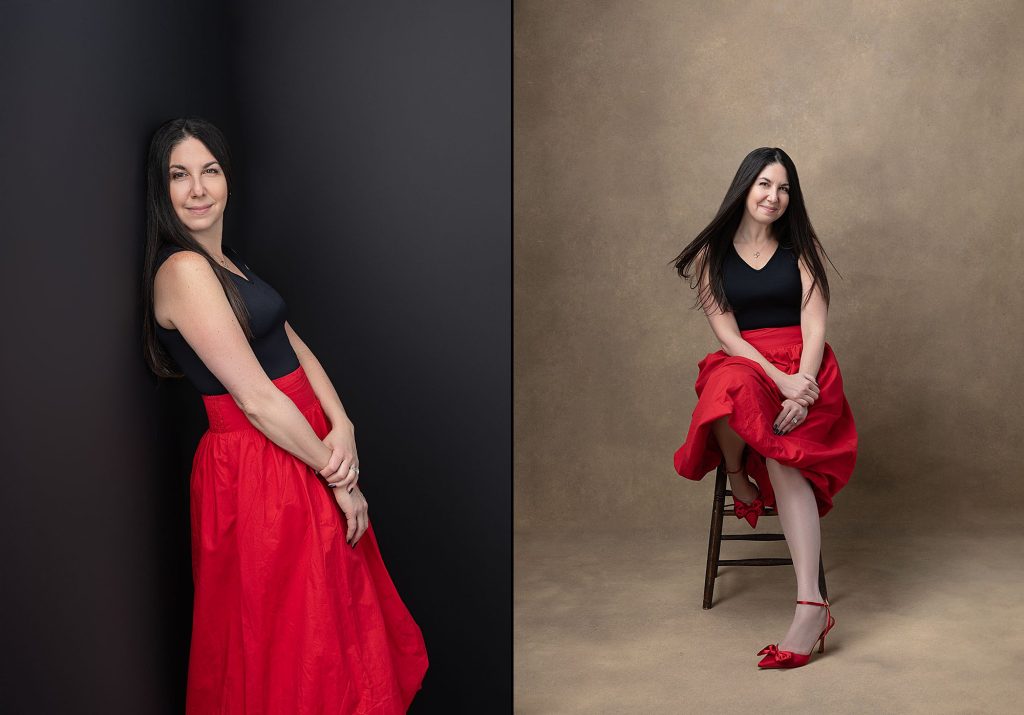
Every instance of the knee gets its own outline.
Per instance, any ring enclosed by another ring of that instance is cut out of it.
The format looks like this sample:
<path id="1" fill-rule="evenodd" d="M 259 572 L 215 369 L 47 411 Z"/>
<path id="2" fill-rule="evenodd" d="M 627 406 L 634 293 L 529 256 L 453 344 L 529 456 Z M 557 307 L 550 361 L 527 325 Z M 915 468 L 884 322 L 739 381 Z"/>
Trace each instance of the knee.
<path id="1" fill-rule="evenodd" d="M 775 489 L 784 491 L 791 488 L 798 488 L 806 481 L 798 469 L 794 467 L 784 465 L 771 458 L 766 458 L 765 461 L 769 478 Z"/>
<path id="2" fill-rule="evenodd" d="M 791 475 L 791 468 L 784 466 L 776 460 L 771 458 L 766 458 L 765 461 L 770 480 L 775 485 L 785 488 Z"/>
<path id="3" fill-rule="evenodd" d="M 783 464 L 775 459 L 769 457 L 765 457 L 766 466 L 774 469 L 779 473 L 783 473 L 789 475 L 801 476 L 799 469 L 793 466 Z"/>

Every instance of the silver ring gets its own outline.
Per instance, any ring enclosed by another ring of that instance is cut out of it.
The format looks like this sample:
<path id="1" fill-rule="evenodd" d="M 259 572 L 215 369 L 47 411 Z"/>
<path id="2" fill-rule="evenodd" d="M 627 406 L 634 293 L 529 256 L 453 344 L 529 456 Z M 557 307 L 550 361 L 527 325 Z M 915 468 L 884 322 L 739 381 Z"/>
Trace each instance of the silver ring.
<path id="1" fill-rule="evenodd" d="M 792 420 L 793 423 L 797 423 L 799 421 L 799 417 L 797 417 L 795 416 Z"/>
<path id="2" fill-rule="evenodd" d="M 351 466 L 350 464 L 350 472 L 353 471 L 358 475 L 359 474 L 359 470 L 358 466 Z"/>

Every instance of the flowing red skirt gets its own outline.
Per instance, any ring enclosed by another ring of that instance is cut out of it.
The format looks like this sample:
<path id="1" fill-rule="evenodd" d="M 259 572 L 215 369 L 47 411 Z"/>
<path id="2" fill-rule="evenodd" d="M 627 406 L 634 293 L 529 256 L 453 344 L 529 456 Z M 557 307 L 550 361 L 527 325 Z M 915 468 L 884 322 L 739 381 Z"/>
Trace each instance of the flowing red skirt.
<path id="1" fill-rule="evenodd" d="M 798 469 L 811 484 L 818 506 L 819 515 L 823 516 L 833 507 L 833 497 L 849 480 L 855 465 L 858 439 L 851 410 L 844 393 L 841 372 L 831 348 L 826 342 L 822 362 L 817 377 L 821 395 L 809 410 L 806 420 L 785 435 L 775 435 L 771 426 L 781 410 L 782 397 L 775 384 L 760 365 L 748 358 L 727 356 L 723 351 L 708 354 L 698 365 L 699 372 L 695 387 L 698 398 L 685 441 L 674 455 L 675 470 L 682 476 L 698 481 L 719 465 L 722 457 L 710 425 L 717 419 L 728 416 L 728 425 L 748 444 L 746 464 L 747 473 L 756 481 L 766 506 L 775 506 L 775 498 L 765 464 L 767 457 Z M 801 330 L 798 326 L 741 331 L 741 336 L 782 372 L 792 374 L 798 371 L 802 346 Z"/>
<path id="2" fill-rule="evenodd" d="M 195 589 L 193 625 L 187 684 L 186 711 L 189 715 L 368 714 L 405 713 L 422 682 L 428 663 L 422 634 L 399 596 L 384 565 L 371 525 L 354 548 L 346 544 L 346 520 L 326 482 L 301 460 L 276 445 L 250 423 L 229 394 L 203 397 L 210 428 L 202 435 L 193 460 L 190 486 L 193 574 Z M 293 400 L 319 437 L 326 437 L 330 425 L 301 366 L 273 383 Z"/>

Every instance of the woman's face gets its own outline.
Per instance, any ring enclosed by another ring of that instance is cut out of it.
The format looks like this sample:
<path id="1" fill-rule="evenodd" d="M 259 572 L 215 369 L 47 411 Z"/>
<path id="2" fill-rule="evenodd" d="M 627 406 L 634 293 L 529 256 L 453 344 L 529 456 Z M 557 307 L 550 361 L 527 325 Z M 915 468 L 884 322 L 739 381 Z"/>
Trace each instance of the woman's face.
<path id="1" fill-rule="evenodd" d="M 192 233 L 201 233 L 222 222 L 228 194 L 227 182 L 220 165 L 204 144 L 194 137 L 187 137 L 173 148 L 169 158 L 168 181 L 171 202 L 179 219 Z"/>
<path id="2" fill-rule="evenodd" d="M 773 163 L 768 165 L 762 170 L 749 191 L 746 201 L 746 211 L 757 222 L 763 224 L 769 224 L 777 220 L 786 210 L 789 200 L 789 190 L 788 177 L 785 167 L 780 163 Z"/>

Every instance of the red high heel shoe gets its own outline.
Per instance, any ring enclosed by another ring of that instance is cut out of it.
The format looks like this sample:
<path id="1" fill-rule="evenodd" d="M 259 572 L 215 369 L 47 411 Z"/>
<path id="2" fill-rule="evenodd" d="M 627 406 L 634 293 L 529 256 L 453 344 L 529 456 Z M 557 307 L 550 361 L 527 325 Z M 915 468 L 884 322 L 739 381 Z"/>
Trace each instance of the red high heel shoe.
<path id="1" fill-rule="evenodd" d="M 758 664 L 759 668 L 769 669 L 794 668 L 806 665 L 809 661 L 815 645 L 820 642 L 819 653 L 824 653 L 825 637 L 835 624 L 835 619 L 831 616 L 828 602 L 821 603 L 812 601 L 796 600 L 798 604 L 815 605 L 826 608 L 826 625 L 808 654 L 804 654 L 780 650 L 776 644 L 770 644 L 762 649 L 756 654 L 765 656 Z"/>
<path id="2" fill-rule="evenodd" d="M 733 506 L 735 516 L 740 519 L 746 519 L 752 528 L 756 528 L 756 524 L 759 516 L 765 513 L 764 505 L 759 495 L 749 505 L 740 500 L 733 493 Z M 727 475 L 736 474 L 744 472 L 744 468 L 742 465 L 738 470 L 730 471 L 726 468 Z"/>

